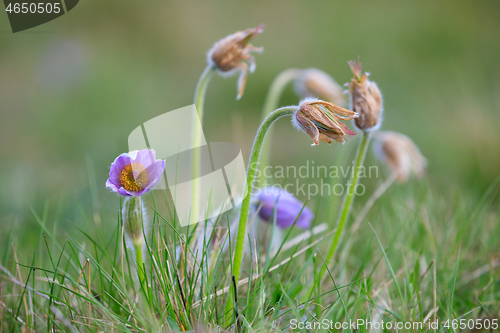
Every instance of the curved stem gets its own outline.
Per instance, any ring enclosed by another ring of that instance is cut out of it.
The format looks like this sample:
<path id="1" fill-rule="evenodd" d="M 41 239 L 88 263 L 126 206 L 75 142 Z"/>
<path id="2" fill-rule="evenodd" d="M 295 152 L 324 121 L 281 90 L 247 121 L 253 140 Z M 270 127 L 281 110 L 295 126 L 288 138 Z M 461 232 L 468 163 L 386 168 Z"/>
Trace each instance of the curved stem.
<path id="1" fill-rule="evenodd" d="M 262 123 L 256 135 L 251 152 L 247 172 L 247 192 L 241 206 L 240 217 L 238 227 L 235 249 L 232 268 L 232 274 L 235 280 L 237 286 L 240 275 L 243 258 L 244 246 L 247 223 L 249 213 L 251 194 L 252 194 L 256 173 L 258 169 L 260 156 L 266 134 L 268 133 L 271 126 L 276 120 L 287 115 L 292 115 L 297 109 L 296 105 L 287 107 L 280 108 L 269 114 Z M 224 311 L 225 315 L 225 319 L 226 327 L 230 325 L 232 316 L 230 311 L 233 307 L 233 299 L 230 294 L 227 300 Z"/>
<path id="2" fill-rule="evenodd" d="M 277 109 L 268 116 L 261 125 L 255 138 L 250 157 L 247 173 L 247 193 L 242 203 L 239 222 L 232 269 L 233 274 L 237 282 L 239 279 L 243 257 L 243 253 L 246 230 L 247 222 L 249 213 L 251 194 L 253 189 L 257 168 L 258 170 L 259 160 L 265 136 L 272 124 L 278 119 L 285 116 L 291 115 L 296 111 L 297 107 L 295 106 L 290 106 Z"/>
<path id="3" fill-rule="evenodd" d="M 216 70 L 215 66 L 208 65 L 203 72 L 200 77 L 195 91 L 194 99 L 194 103 L 198 112 L 201 122 L 203 123 L 204 100 L 205 98 L 207 88 L 209 83 L 212 76 Z"/>
<path id="4" fill-rule="evenodd" d="M 332 242 L 326 258 L 326 265 L 328 265 L 334 256 L 340 241 L 347 221 L 349 217 L 353 201 L 356 195 L 355 192 L 359 179 L 358 174 L 363 164 L 367 149 L 371 136 L 371 132 L 364 132 L 356 157 L 356 161 L 346 195 L 340 219 Z M 319 276 L 322 277 L 327 268 L 324 265 Z"/>
<path id="5" fill-rule="evenodd" d="M 301 70 L 293 68 L 289 68 L 278 74 L 271 84 L 266 97 L 261 114 L 261 122 L 263 122 L 268 115 L 272 113 L 273 110 L 277 109 L 283 93 L 287 85 L 295 79 Z M 271 140 L 268 139 L 264 144 L 262 148 L 260 160 L 260 170 L 262 171 L 258 180 L 258 185 L 265 183 L 265 176 L 263 170 L 269 163 L 270 157 L 270 144 Z M 272 136 L 273 129 L 271 128 L 268 132 L 268 137 Z"/>
<path id="6" fill-rule="evenodd" d="M 203 125 L 204 103 L 206 92 L 208 85 L 212 76 L 215 72 L 216 68 L 215 66 L 208 65 L 200 77 L 195 92 L 194 99 L 194 103 L 199 116 L 200 123 Z M 192 158 L 193 164 L 193 176 L 192 199 L 190 222 L 198 222 L 199 208 L 199 181 L 201 152 L 200 149 L 194 149 Z M 201 129 L 198 125 L 196 121 L 194 121 L 193 132 L 193 148 L 197 148 L 201 145 L 202 135 Z"/>

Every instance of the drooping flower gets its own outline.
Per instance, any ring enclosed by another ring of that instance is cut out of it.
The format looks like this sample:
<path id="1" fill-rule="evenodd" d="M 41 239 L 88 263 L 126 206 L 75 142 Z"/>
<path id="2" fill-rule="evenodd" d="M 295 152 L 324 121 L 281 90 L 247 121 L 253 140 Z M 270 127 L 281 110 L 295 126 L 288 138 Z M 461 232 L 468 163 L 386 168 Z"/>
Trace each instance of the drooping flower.
<path id="1" fill-rule="evenodd" d="M 355 135 L 347 126 L 339 120 L 350 120 L 357 117 L 357 113 L 340 107 L 334 104 L 317 99 L 307 98 L 300 101 L 297 112 L 292 117 L 292 124 L 298 129 L 304 132 L 310 136 L 314 143 L 313 145 L 318 145 L 320 140 L 330 144 L 334 141 L 344 143 L 344 136 Z"/>
<path id="2" fill-rule="evenodd" d="M 160 180 L 165 166 L 165 161 L 156 159 L 155 151 L 151 149 L 145 149 L 140 151 L 133 151 L 128 153 L 124 153 L 117 157 L 111 165 L 109 174 L 109 178 L 106 183 L 106 187 L 117 193 L 126 196 L 139 196 L 147 192 L 156 186 Z"/>
<path id="3" fill-rule="evenodd" d="M 383 161 L 393 172 L 398 172 L 398 181 L 403 183 L 407 181 L 409 177 L 412 173 L 419 177 L 424 175 L 427 162 L 425 158 L 420 152 L 418 148 L 412 140 L 407 136 L 403 134 L 391 131 L 387 131 L 383 132 L 375 132 L 374 151 L 377 157 Z"/>
<path id="4" fill-rule="evenodd" d="M 308 68 L 300 71 L 294 83 L 294 87 L 297 94 L 302 98 L 313 97 L 322 99 L 333 103 L 341 107 L 346 107 L 346 99 L 341 86 L 329 75 L 323 71 L 315 68 Z"/>
<path id="5" fill-rule="evenodd" d="M 254 28 L 250 28 L 243 31 L 239 31 L 220 40 L 214 44 L 207 54 L 207 61 L 209 65 L 215 66 L 220 74 L 225 75 L 231 75 L 236 72 L 240 71 L 240 76 L 238 82 L 238 93 L 237 97 L 238 101 L 242 97 L 244 90 L 248 73 L 253 73 L 256 67 L 255 59 L 249 52 L 262 52 L 264 48 L 253 46 L 250 42 L 254 37 L 263 31 L 263 24 Z"/>
<path id="6" fill-rule="evenodd" d="M 276 209 L 276 223 L 278 227 L 283 228 L 291 227 L 297 219 L 296 226 L 302 229 L 306 229 L 311 226 L 311 222 L 314 218 L 312 211 L 293 195 L 286 191 L 276 187 L 268 187 L 261 190 L 258 196 L 258 206 L 260 207 L 259 214 L 260 218 L 267 222 L 273 222 L 273 213 Z"/>
<path id="7" fill-rule="evenodd" d="M 383 109 L 382 96 L 378 87 L 375 82 L 370 81 L 368 78 L 369 73 L 365 73 L 362 76 L 362 68 L 358 58 L 358 61 L 349 61 L 348 63 L 354 76 L 350 83 L 347 84 L 349 88 L 349 92 L 351 96 L 351 109 L 359 114 L 359 117 L 355 119 L 355 125 L 360 129 L 364 131 L 375 130 L 379 128 L 381 123 Z"/>

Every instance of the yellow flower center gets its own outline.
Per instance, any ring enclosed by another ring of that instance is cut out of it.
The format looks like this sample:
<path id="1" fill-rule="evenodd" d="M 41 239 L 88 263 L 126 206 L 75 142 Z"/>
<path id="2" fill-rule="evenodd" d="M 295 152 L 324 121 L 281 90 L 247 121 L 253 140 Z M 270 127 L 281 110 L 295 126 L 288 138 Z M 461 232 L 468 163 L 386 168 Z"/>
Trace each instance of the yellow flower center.
<path id="1" fill-rule="evenodd" d="M 122 170 L 120 176 L 120 182 L 122 186 L 125 190 L 133 192 L 137 192 L 145 188 L 149 180 L 149 176 L 147 172 L 141 163 L 133 163 L 125 166 Z"/>

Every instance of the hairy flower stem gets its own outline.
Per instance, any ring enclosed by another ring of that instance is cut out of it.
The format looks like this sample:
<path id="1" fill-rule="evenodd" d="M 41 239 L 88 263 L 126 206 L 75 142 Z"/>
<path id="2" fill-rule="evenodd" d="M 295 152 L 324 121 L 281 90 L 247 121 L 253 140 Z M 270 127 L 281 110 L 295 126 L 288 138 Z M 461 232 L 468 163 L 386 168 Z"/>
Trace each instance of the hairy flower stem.
<path id="1" fill-rule="evenodd" d="M 140 284 L 146 293 L 146 283 L 143 262 L 143 246 L 144 242 L 143 225 L 145 217 L 143 211 L 143 204 L 142 199 L 139 195 L 138 197 L 130 197 L 126 199 L 123 204 L 123 209 L 122 213 L 125 231 L 128 240 L 128 244 L 131 244 L 134 250 L 137 267 L 137 271 Z"/>
<path id="2" fill-rule="evenodd" d="M 239 222 L 232 267 L 232 275 L 235 277 L 236 285 L 240 277 L 241 269 L 243 259 L 244 245 L 249 212 L 251 195 L 254 185 L 256 173 L 258 169 L 259 160 L 265 137 L 273 123 L 280 118 L 293 114 L 297 110 L 297 106 L 281 107 L 268 115 L 260 127 L 255 138 L 251 152 L 247 172 L 247 193 L 242 203 Z M 230 295 L 226 304 L 226 314 L 232 308 L 233 302 Z"/>
<path id="3" fill-rule="evenodd" d="M 283 93 L 287 85 L 295 79 L 301 70 L 293 68 L 289 68 L 278 74 L 271 84 L 266 97 L 261 114 L 261 123 L 265 120 L 267 116 L 273 112 L 273 110 L 277 109 Z M 268 139 L 263 145 L 260 160 L 260 170 L 262 170 L 269 164 L 270 156 L 270 146 L 271 140 Z M 258 185 L 262 187 L 265 182 L 265 176 L 262 171 L 258 180 Z M 272 136 L 273 130 L 271 127 L 267 134 L 268 138 Z"/>
<path id="4" fill-rule="evenodd" d="M 356 195 L 355 191 L 358 184 L 359 179 L 358 175 L 363 164 L 367 149 L 371 136 L 371 132 L 364 132 L 356 157 L 356 161 L 350 182 L 347 191 L 342 211 L 335 235 L 326 258 L 326 265 L 328 265 L 334 256 L 342 236 L 347 221 L 349 217 L 353 202 Z M 321 278 L 323 276 L 326 270 L 326 266 L 323 266 L 320 276 Z"/>
<path id="5" fill-rule="evenodd" d="M 193 149 L 193 154 L 192 158 L 193 164 L 193 176 L 192 199 L 192 204 L 190 218 L 190 223 L 198 222 L 199 210 L 200 205 L 199 198 L 200 197 L 199 190 L 200 187 L 199 182 L 201 151 L 200 149 Z M 215 66 L 208 65 L 205 69 L 200 77 L 195 91 L 194 102 L 199 118 L 201 124 L 203 125 L 204 105 L 206 91 L 211 78 L 216 70 Z M 202 138 L 201 128 L 195 120 L 193 131 L 193 147 L 199 148 Z"/>
<path id="6" fill-rule="evenodd" d="M 292 115 L 297 110 L 296 106 L 278 108 L 268 116 L 261 125 L 255 138 L 251 152 L 247 173 L 247 194 L 242 203 L 239 222 L 236 242 L 233 263 L 233 274 L 238 282 L 239 279 L 243 256 L 243 252 L 247 221 L 249 213 L 251 193 L 252 193 L 255 180 L 256 172 L 258 168 L 259 160 L 265 137 L 271 125 L 278 119 L 285 116 Z"/>
<path id="7" fill-rule="evenodd" d="M 363 136 L 355 158 L 356 162 L 348 187 L 344 202 L 343 208 L 337 228 L 327 256 L 318 276 L 319 280 L 318 282 L 320 286 L 326 271 L 326 269 L 334 256 L 340 242 L 345 226 L 350 214 L 350 212 L 355 195 L 355 191 L 359 178 L 358 176 L 359 170 L 363 165 L 364 160 L 369 142 L 371 137 L 371 132 L 364 132 Z M 303 298 L 303 302 L 305 302 L 311 298 L 314 290 L 317 285 L 316 283 L 312 283 L 310 288 Z"/>
<path id="8" fill-rule="evenodd" d="M 140 245 L 134 245 L 134 250 L 136 258 L 137 268 L 139 280 L 145 291 L 146 291 L 145 286 L 145 275 L 143 269 L 144 266 L 142 250 L 142 244 Z"/>

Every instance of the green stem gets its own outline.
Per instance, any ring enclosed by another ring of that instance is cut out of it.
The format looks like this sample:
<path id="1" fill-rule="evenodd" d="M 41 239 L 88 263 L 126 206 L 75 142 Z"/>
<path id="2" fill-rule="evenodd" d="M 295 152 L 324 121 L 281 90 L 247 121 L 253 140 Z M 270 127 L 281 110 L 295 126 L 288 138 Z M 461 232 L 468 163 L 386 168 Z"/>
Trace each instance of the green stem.
<path id="1" fill-rule="evenodd" d="M 137 267 L 137 271 L 140 284 L 146 293 L 146 284 L 143 260 L 143 246 L 145 237 L 143 233 L 144 225 L 147 221 L 144 212 L 143 204 L 141 195 L 137 197 L 133 196 L 125 199 L 123 203 L 123 210 L 122 214 L 124 222 L 125 231 L 130 242 L 134 250 Z"/>
<path id="2" fill-rule="evenodd" d="M 325 262 L 320 271 L 318 284 L 319 282 L 320 286 L 327 267 L 334 256 L 342 236 L 346 223 L 348 219 L 355 195 L 355 190 L 359 179 L 358 175 L 360 167 L 363 165 L 364 159 L 371 136 L 371 132 L 364 132 L 362 139 L 355 158 L 356 162 L 347 191 L 340 219 L 332 242 L 328 253 L 326 257 Z M 316 284 L 316 280 L 310 287 L 307 293 L 304 295 L 303 302 L 305 302 L 312 297 Z"/>
<path id="3" fill-rule="evenodd" d="M 143 245 L 141 244 L 134 244 L 134 250 L 136 258 L 138 277 L 139 277 L 139 281 L 141 285 L 144 289 L 144 293 L 147 293 L 145 275 L 143 269 L 144 266 L 142 249 Z"/>
<path id="4" fill-rule="evenodd" d="M 233 274 L 237 282 L 239 280 L 243 256 L 244 243 L 246 232 L 247 221 L 249 213 L 251 194 L 253 190 L 254 183 L 264 139 L 271 125 L 278 119 L 285 116 L 292 115 L 297 109 L 296 105 L 277 109 L 268 116 L 261 125 L 255 138 L 250 157 L 247 173 L 247 194 L 242 203 L 239 222 L 233 262 Z"/>
<path id="5" fill-rule="evenodd" d="M 216 67 L 208 65 L 203 72 L 199 79 L 195 92 L 194 99 L 194 103 L 199 116 L 201 125 L 203 124 L 204 106 L 204 102 L 207 88 L 212 76 L 216 72 Z M 198 222 L 197 220 L 199 213 L 199 179 L 200 169 L 201 149 L 193 149 L 193 176 L 192 199 L 190 222 Z M 193 135 L 193 147 L 199 147 L 202 140 L 202 134 L 200 126 L 196 126 L 196 121 L 195 123 Z"/>
<path id="6" fill-rule="evenodd" d="M 258 169 L 259 160 L 265 137 L 273 123 L 280 118 L 291 115 L 297 110 L 297 106 L 290 106 L 277 109 L 266 117 L 259 128 L 253 144 L 247 171 L 247 193 L 242 203 L 239 222 L 236 242 L 232 268 L 232 274 L 234 277 L 237 286 L 240 275 L 243 258 L 243 254 L 246 231 L 248 217 L 249 213 L 251 194 L 252 193 L 255 180 L 256 173 Z M 226 326 L 229 326 L 231 319 L 230 313 L 233 306 L 233 299 L 230 294 L 227 300 L 225 307 L 226 318 L 225 319 Z"/>
<path id="7" fill-rule="evenodd" d="M 208 65 L 205 69 L 201 75 L 197 84 L 194 97 L 194 103 L 198 112 L 200 119 L 201 123 L 203 123 L 204 100 L 205 98 L 207 88 L 209 83 L 212 76 L 216 72 L 216 67 Z"/>
<path id="8" fill-rule="evenodd" d="M 355 191 L 358 184 L 359 178 L 358 176 L 360 169 L 363 165 L 364 160 L 369 142 L 371 137 L 371 132 L 364 132 L 356 157 L 356 161 L 350 182 L 347 191 L 340 219 L 332 242 L 326 258 L 326 265 L 328 265 L 334 256 L 337 249 L 345 228 L 346 223 L 349 217 L 353 201 L 356 195 Z M 323 266 L 320 276 L 321 278 L 323 276 L 327 266 Z"/>
<path id="9" fill-rule="evenodd" d="M 265 120 L 267 116 L 273 112 L 273 110 L 277 109 L 281 98 L 287 85 L 295 79 L 301 70 L 293 68 L 285 70 L 278 74 L 271 84 L 266 97 L 261 114 L 261 123 Z M 259 165 L 261 172 L 260 176 L 258 180 L 258 185 L 263 186 L 265 183 L 265 176 L 263 170 L 269 164 L 270 156 L 270 146 L 271 140 L 268 139 L 264 144 L 261 151 L 261 155 Z M 267 134 L 268 138 L 272 136 L 273 130 L 271 127 Z"/>

